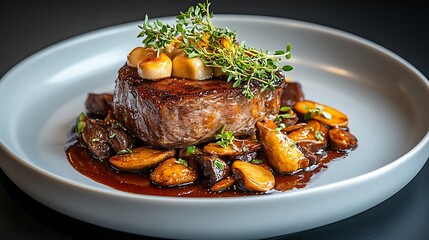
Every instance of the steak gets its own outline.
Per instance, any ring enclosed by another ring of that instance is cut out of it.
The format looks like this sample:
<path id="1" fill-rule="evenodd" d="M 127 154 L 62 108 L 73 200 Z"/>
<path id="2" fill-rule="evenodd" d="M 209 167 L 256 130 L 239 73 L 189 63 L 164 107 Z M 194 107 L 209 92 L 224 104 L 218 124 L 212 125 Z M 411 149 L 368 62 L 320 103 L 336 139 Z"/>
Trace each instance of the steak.
<path id="1" fill-rule="evenodd" d="M 183 148 L 214 140 L 214 136 L 224 125 L 227 131 L 232 131 L 236 137 L 252 134 L 256 131 L 256 122 L 266 118 L 272 118 L 277 115 L 280 107 L 280 99 L 285 83 L 284 81 L 272 91 L 267 89 L 261 93 L 259 85 L 252 84 L 253 99 L 248 99 L 242 92 L 242 88 L 232 88 L 232 82 L 228 82 L 224 79 L 215 79 L 200 81 L 178 78 L 168 78 L 158 81 L 151 81 L 140 78 L 136 69 L 125 65 L 119 70 L 115 85 L 113 97 L 113 110 L 115 118 L 124 123 L 125 127 L 147 144 L 157 147 L 166 148 Z"/>

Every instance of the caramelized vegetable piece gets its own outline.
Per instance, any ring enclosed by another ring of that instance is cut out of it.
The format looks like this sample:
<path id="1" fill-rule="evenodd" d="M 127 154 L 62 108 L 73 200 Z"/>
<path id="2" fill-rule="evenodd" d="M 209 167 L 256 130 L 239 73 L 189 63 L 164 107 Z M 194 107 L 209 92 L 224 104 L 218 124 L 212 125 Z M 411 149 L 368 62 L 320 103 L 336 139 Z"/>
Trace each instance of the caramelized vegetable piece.
<path id="1" fill-rule="evenodd" d="M 173 67 L 172 72 L 172 76 L 175 77 L 185 78 L 197 80 L 204 80 L 212 77 L 213 72 L 213 68 L 206 66 L 202 61 L 202 60 L 196 57 L 194 58 L 188 58 L 187 54 L 182 53 L 178 55 L 173 59 L 172 64 Z"/>
<path id="2" fill-rule="evenodd" d="M 118 169 L 128 171 L 142 170 L 153 167 L 166 159 L 174 157 L 176 151 L 172 149 L 166 150 L 161 150 L 149 147 L 143 146 L 136 148 L 132 149 L 131 153 L 124 154 L 112 156 L 109 160 L 112 165 Z"/>
<path id="3" fill-rule="evenodd" d="M 295 172 L 300 169 L 308 167 L 309 161 L 299 149 L 295 145 L 294 141 L 281 132 L 277 130 L 277 125 L 273 121 L 269 120 L 265 122 L 257 122 L 257 128 L 259 132 L 261 144 L 268 161 L 272 165 L 274 169 L 281 173 L 291 173 Z"/>
<path id="4" fill-rule="evenodd" d="M 197 169 L 191 168 L 187 161 L 180 159 L 170 158 L 158 165 L 150 175 L 150 178 L 153 183 L 163 186 L 170 187 L 184 185 L 192 183 L 198 179 Z"/>
<path id="5" fill-rule="evenodd" d="M 205 156 L 198 157 L 197 160 L 198 163 L 202 172 L 203 172 L 205 180 L 206 181 L 208 185 L 212 185 L 216 182 L 230 174 L 230 168 L 228 164 L 224 161 L 218 157 L 214 155 L 203 155 Z"/>
<path id="6" fill-rule="evenodd" d="M 228 189 L 230 187 L 234 185 L 235 181 L 234 177 L 233 176 L 229 176 L 227 177 L 222 179 L 217 182 L 211 186 L 210 191 L 217 192 L 221 192 Z"/>
<path id="7" fill-rule="evenodd" d="M 232 170 L 233 174 L 238 186 L 243 189 L 246 190 L 261 192 L 265 192 L 270 190 L 274 188 L 275 184 L 275 180 L 274 176 L 271 171 L 261 166 L 254 164 L 237 160 L 232 165 Z"/>
<path id="8" fill-rule="evenodd" d="M 296 130 L 301 128 L 307 125 L 307 123 L 303 123 L 305 122 L 301 123 L 298 123 L 294 125 L 284 128 L 281 130 L 282 132 L 289 133 Z"/>
<path id="9" fill-rule="evenodd" d="M 234 140 L 233 144 L 226 146 L 228 147 L 223 147 L 216 143 L 210 143 L 205 146 L 204 145 L 203 151 L 208 154 L 222 156 L 226 156 L 233 157 L 238 155 L 242 155 L 250 152 L 254 152 L 258 151 L 261 147 L 260 143 L 254 141 L 248 140 Z"/>
<path id="10" fill-rule="evenodd" d="M 213 70 L 213 76 L 216 78 L 222 77 L 226 76 L 225 72 L 223 72 L 221 68 L 217 67 L 214 67 Z"/>
<path id="11" fill-rule="evenodd" d="M 153 49 L 152 48 L 136 47 L 128 54 L 127 59 L 127 65 L 131 67 L 137 67 L 139 62 L 150 55 L 156 55 L 156 51 Z"/>
<path id="12" fill-rule="evenodd" d="M 174 59 L 174 57 L 184 52 L 184 50 L 183 48 L 179 48 L 176 46 L 180 45 L 176 42 L 171 42 L 173 43 L 167 44 L 165 46 L 165 52 L 170 59 Z"/>
<path id="13" fill-rule="evenodd" d="M 331 146 L 333 150 L 340 151 L 345 151 L 354 149 L 357 145 L 357 138 L 352 134 L 350 132 L 343 129 L 338 128 L 334 128 L 329 130 L 329 138 Z"/>
<path id="14" fill-rule="evenodd" d="M 101 120 L 88 118 L 81 133 L 81 138 L 84 143 L 90 151 L 94 157 L 98 159 L 103 160 L 107 159 L 114 154 L 113 150 L 110 145 L 108 136 L 109 136 L 108 132 L 106 129 L 106 123 Z"/>
<path id="15" fill-rule="evenodd" d="M 326 148 L 328 141 L 327 139 L 328 129 L 325 125 L 316 120 L 309 120 L 306 126 L 300 128 L 288 134 L 288 137 L 300 145 L 303 146 L 312 152 L 316 152 L 321 149 Z"/>
<path id="16" fill-rule="evenodd" d="M 299 113 L 304 116 L 304 120 L 314 119 L 326 124 L 331 127 L 346 127 L 348 123 L 348 117 L 343 113 L 338 110 L 328 106 L 312 101 L 299 101 L 294 106 L 295 111 Z"/>
<path id="17" fill-rule="evenodd" d="M 156 52 L 153 54 L 151 54 L 144 58 L 139 62 L 137 66 L 138 74 L 141 78 L 151 80 L 161 80 L 159 79 L 170 77 L 172 73 L 172 62 L 170 58 L 166 54 L 162 52 L 157 56 Z"/>

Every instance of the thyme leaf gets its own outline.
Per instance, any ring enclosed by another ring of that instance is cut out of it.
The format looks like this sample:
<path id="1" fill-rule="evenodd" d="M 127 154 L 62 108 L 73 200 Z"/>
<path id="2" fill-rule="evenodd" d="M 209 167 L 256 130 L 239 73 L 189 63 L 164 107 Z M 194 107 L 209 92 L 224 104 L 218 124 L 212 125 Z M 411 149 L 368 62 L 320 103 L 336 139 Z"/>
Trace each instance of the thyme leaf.
<path id="1" fill-rule="evenodd" d="M 216 141 L 217 140 L 219 141 L 215 142 L 220 145 L 220 146 L 224 148 L 227 147 L 232 144 L 235 140 L 235 138 L 232 131 L 225 131 L 225 125 L 221 128 L 220 133 L 214 135 Z"/>
<path id="2" fill-rule="evenodd" d="M 220 69 L 226 74 L 228 82 L 233 81 L 233 87 L 243 87 L 242 93 L 250 99 L 254 96 L 252 89 L 252 82 L 260 85 L 262 90 L 269 89 L 273 90 L 277 86 L 284 80 L 282 74 L 279 74 L 279 70 L 290 71 L 294 68 L 289 65 L 279 67 L 282 58 L 287 59 L 291 59 L 291 44 L 287 44 L 285 50 L 278 50 L 271 54 L 266 51 L 246 46 L 245 42 L 239 43 L 236 32 L 226 28 L 221 28 L 214 26 L 212 22 L 213 14 L 210 10 L 211 3 L 207 1 L 204 3 L 199 3 L 195 6 L 191 6 L 186 12 L 182 12 L 177 16 L 175 25 L 166 24 L 159 20 L 150 22 L 146 14 L 143 24 L 138 27 L 142 30 L 137 36 L 143 38 L 142 42 L 145 47 L 150 47 L 156 49 L 158 56 L 161 51 L 164 51 L 167 44 L 174 44 L 178 49 L 183 49 L 189 58 L 199 57 L 206 66 Z"/>
<path id="3" fill-rule="evenodd" d="M 181 158 L 178 158 L 175 162 L 182 165 L 186 167 L 189 167 L 188 162 L 185 160 Z"/>

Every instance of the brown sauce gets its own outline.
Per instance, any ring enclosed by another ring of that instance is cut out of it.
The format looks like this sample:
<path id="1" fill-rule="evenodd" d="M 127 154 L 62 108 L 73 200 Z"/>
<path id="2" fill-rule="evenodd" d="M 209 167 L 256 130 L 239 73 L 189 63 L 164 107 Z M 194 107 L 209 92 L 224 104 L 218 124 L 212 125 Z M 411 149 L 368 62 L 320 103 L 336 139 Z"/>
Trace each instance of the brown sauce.
<path id="1" fill-rule="evenodd" d="M 229 189 L 222 192 L 212 192 L 208 190 L 206 184 L 198 181 L 190 185 L 178 187 L 161 187 L 153 184 L 149 178 L 149 172 L 120 172 L 111 167 L 109 161 L 101 161 L 93 158 L 87 149 L 80 146 L 77 144 L 69 144 L 66 150 L 67 157 L 72 167 L 85 176 L 97 182 L 118 190 L 131 193 L 151 195 L 162 196 L 187 197 L 230 197 L 266 194 L 267 193 L 245 192 L 239 189 Z M 304 188 L 314 175 L 318 174 L 324 170 L 332 160 L 345 157 L 346 154 L 333 151 L 325 151 L 321 157 L 318 164 L 308 171 L 301 171 L 291 175 L 287 175 L 275 174 L 276 185 L 274 191 L 280 191 L 282 192 L 294 189 Z"/>

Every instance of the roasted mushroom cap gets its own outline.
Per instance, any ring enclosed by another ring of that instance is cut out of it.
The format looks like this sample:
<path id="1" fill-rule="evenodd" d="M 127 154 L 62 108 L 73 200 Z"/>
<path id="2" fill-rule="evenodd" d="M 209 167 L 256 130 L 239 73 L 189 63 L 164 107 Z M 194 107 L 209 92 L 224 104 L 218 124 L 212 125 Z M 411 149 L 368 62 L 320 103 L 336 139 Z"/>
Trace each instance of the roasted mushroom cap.
<path id="1" fill-rule="evenodd" d="M 345 114 L 338 110 L 323 104 L 312 101 L 305 100 L 298 102 L 294 105 L 294 110 L 303 116 L 304 120 L 313 119 L 317 120 L 331 127 L 346 127 L 348 123 L 348 118 Z"/>
<path id="2" fill-rule="evenodd" d="M 313 153 L 325 148 L 326 148 L 328 141 L 327 134 L 328 136 L 328 128 L 322 123 L 316 120 L 309 120 L 307 124 L 304 126 L 289 133 L 288 137 L 294 141 L 299 145 L 304 147 Z"/>
<path id="3" fill-rule="evenodd" d="M 197 180 L 198 176 L 197 169 L 193 168 L 190 163 L 185 160 L 181 159 L 170 158 L 158 165 L 150 175 L 150 178 L 153 183 L 163 186 L 169 187 L 185 185 L 190 184 Z"/>
<path id="4" fill-rule="evenodd" d="M 234 142 L 226 147 L 223 147 L 216 143 L 210 143 L 204 146 L 203 150 L 206 154 L 215 155 L 231 160 L 237 160 L 250 161 L 256 157 L 257 151 L 261 149 L 261 144 L 257 142 L 250 140 L 234 140 Z"/>
<path id="5" fill-rule="evenodd" d="M 304 168 L 308 167 L 309 161 L 304 155 L 297 147 L 294 141 L 289 138 L 278 129 L 276 124 L 273 121 L 269 120 L 265 122 L 257 122 L 257 129 L 258 129 L 262 146 L 267 159 L 274 169 L 281 173 L 292 173 Z"/>
<path id="6" fill-rule="evenodd" d="M 329 134 L 330 143 L 333 150 L 340 151 L 345 151 L 354 149 L 357 145 L 357 138 L 352 134 L 348 131 L 343 129 L 337 128 L 333 128 L 331 129 L 330 129 L 328 134 Z"/>
<path id="7" fill-rule="evenodd" d="M 109 159 L 110 163 L 116 168 L 120 170 L 127 171 L 131 171 L 142 170 L 147 169 L 153 167 L 167 159 L 171 158 L 175 156 L 175 150 L 171 149 L 163 150 L 150 147 L 146 146 L 136 148 L 132 149 L 131 148 L 130 152 L 124 154 L 120 154 L 113 156 Z"/>
<path id="8" fill-rule="evenodd" d="M 264 167 L 259 165 L 238 160 L 233 163 L 231 168 L 235 179 L 238 186 L 239 187 L 245 190 L 255 191 L 260 192 L 266 192 L 274 188 L 275 184 L 275 180 L 274 176 L 271 171 Z"/>
<path id="9" fill-rule="evenodd" d="M 231 187 L 235 184 L 235 180 L 233 176 L 228 176 L 224 178 L 215 183 L 210 187 L 210 191 L 217 192 L 221 192 L 226 190 Z"/>

